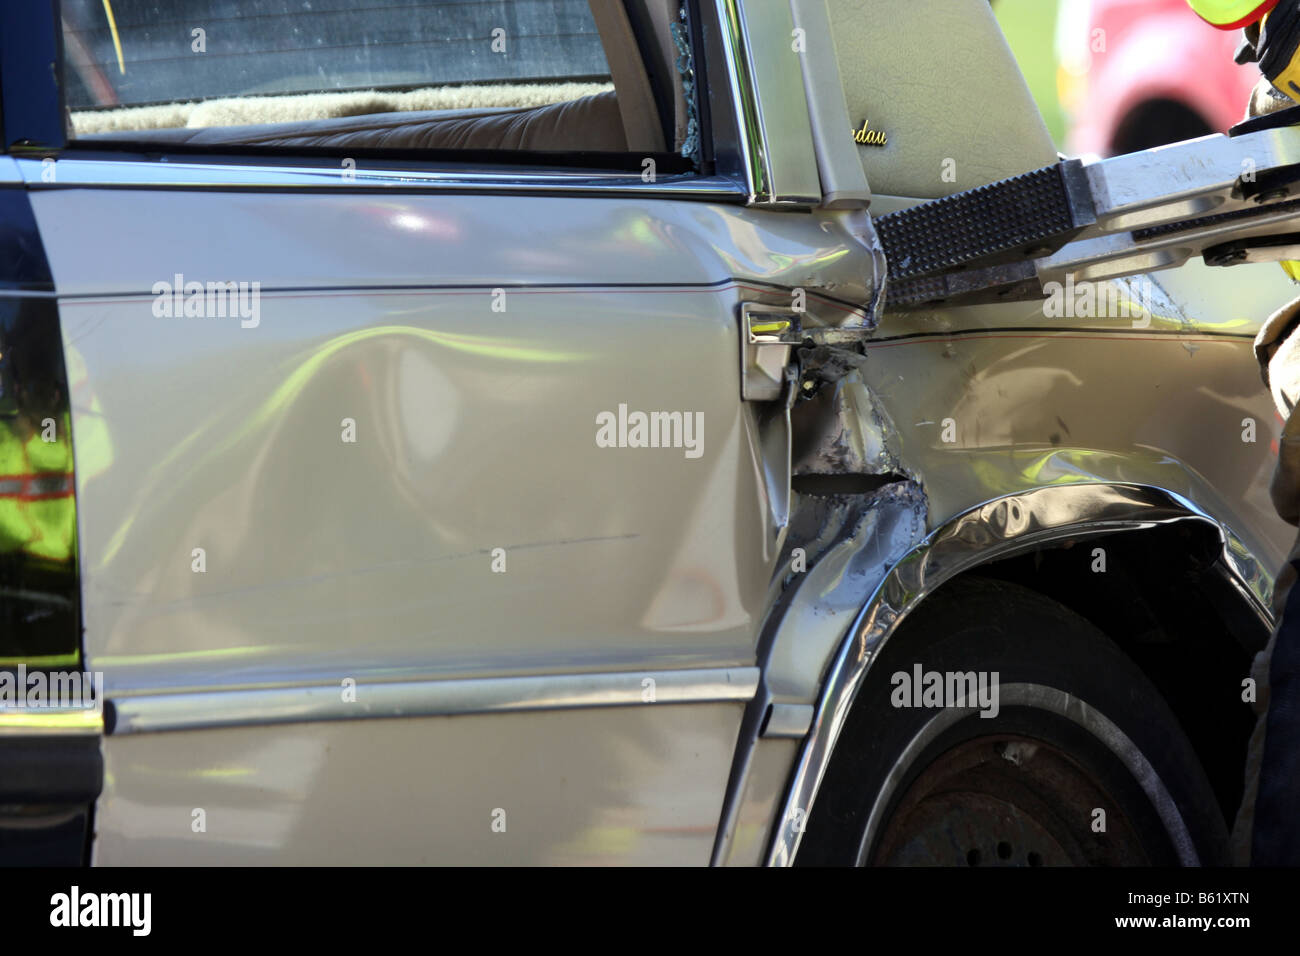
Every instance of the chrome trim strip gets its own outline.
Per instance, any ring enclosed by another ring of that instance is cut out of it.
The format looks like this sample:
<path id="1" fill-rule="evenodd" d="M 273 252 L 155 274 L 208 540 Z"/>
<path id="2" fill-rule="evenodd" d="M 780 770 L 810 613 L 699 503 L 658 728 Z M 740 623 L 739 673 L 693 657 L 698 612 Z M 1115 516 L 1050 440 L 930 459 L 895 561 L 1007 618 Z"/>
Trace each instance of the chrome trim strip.
<path id="1" fill-rule="evenodd" d="M 817 206 L 823 200 L 800 56 L 793 55 L 790 44 L 794 28 L 793 13 L 788 3 L 752 3 L 742 6 L 740 0 L 716 0 L 718 18 L 727 55 L 727 78 L 736 108 L 743 156 L 750 173 L 751 204 L 776 207 Z"/>
<path id="2" fill-rule="evenodd" d="M 760 671 L 755 667 L 665 671 L 648 671 L 454 680 L 355 683 L 355 700 L 345 702 L 343 685 L 333 685 L 109 697 L 108 732 L 114 735 L 209 728 L 356 719 L 458 715 L 618 706 L 747 701 L 757 692 Z"/>
<path id="3" fill-rule="evenodd" d="M 1241 594 L 1248 596 L 1263 625 L 1273 625 L 1267 601 L 1273 582 L 1240 539 L 1192 501 L 1176 493 L 1150 486 L 1097 483 L 1083 483 L 1042 488 L 989 501 L 971 509 L 934 530 L 925 541 L 891 569 L 850 627 L 823 685 L 812 730 L 803 746 L 784 801 L 767 858 L 767 865 L 784 866 L 792 864 L 802 837 L 803 823 L 812 807 L 841 730 L 872 661 L 909 612 L 948 579 L 983 564 L 1030 550 L 1057 539 L 1088 537 L 1185 521 L 1210 523 L 1223 541 L 1223 567 Z"/>
<path id="4" fill-rule="evenodd" d="M 801 738 L 805 736 L 812 725 L 815 710 L 811 704 L 772 703 L 769 707 L 769 713 L 764 727 L 760 735 L 762 739 L 783 738 Z"/>
<path id="5" fill-rule="evenodd" d="M 0 711 L 0 737 L 19 736 L 23 737 L 42 736 L 98 735 L 102 733 L 104 724 L 102 713 L 97 708 L 68 708 L 52 707 L 28 708 L 2 707 Z"/>
<path id="6" fill-rule="evenodd" d="M 0 298 L 41 298 L 58 299 L 58 293 L 53 291 L 32 290 L 0 289 Z"/>
<path id="7" fill-rule="evenodd" d="M 564 172 L 513 168 L 486 172 L 386 168 L 345 170 L 341 168 L 253 162 L 161 161 L 143 158 L 83 158 L 66 153 L 48 167 L 39 159 L 21 158 L 14 160 L 19 174 L 30 189 L 101 187 L 151 189 L 177 188 L 188 189 L 382 190 L 387 191 L 471 190 L 476 192 L 613 194 L 654 198 L 677 198 L 736 202 L 746 198 L 744 187 L 727 178 L 686 175 L 658 177 L 654 182 L 644 182 L 640 174 L 623 172 Z"/>
<path id="8" fill-rule="evenodd" d="M 832 36 L 833 32 L 826 0 L 792 0 L 791 5 L 796 28 L 803 30 L 807 48 L 800 60 L 802 77 L 807 94 L 809 115 L 825 208 L 865 208 L 870 205 L 872 194 L 854 138 L 844 136 L 844 131 L 856 127 L 848 112 L 843 82 Z"/>
<path id="9" fill-rule="evenodd" d="M 760 120 L 739 10 L 736 0 L 716 0 L 716 9 L 725 55 L 726 76 L 736 114 L 739 135 L 739 145 L 747 172 L 750 204 L 768 202 L 771 198 L 770 177 L 763 145 Z"/>

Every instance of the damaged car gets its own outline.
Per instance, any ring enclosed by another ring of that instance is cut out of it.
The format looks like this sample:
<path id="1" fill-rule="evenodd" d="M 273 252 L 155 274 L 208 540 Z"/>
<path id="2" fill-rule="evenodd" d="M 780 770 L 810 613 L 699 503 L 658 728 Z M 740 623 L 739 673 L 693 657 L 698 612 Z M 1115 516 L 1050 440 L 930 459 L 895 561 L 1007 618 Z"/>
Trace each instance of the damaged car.
<path id="1" fill-rule="evenodd" d="M 1262 231 L 1273 200 L 1233 195 L 1243 143 L 1257 144 L 1261 172 L 1298 161 L 1287 129 L 1222 138 L 1198 165 L 1175 152 L 1084 163 L 1060 158 L 987 2 L 600 0 L 358 5 L 344 17 L 285 0 L 43 0 L 4 6 L 2 58 L 0 442 L 14 453 L 0 478 L 0 664 L 16 673 L 103 675 L 95 699 L 0 703 L 0 859 L 80 864 L 698 864 L 1193 865 L 1225 862 L 1253 717 L 1242 683 L 1270 631 L 1272 579 L 1291 537 L 1268 500 L 1277 420 L 1255 364 L 1251 338 L 1277 301 L 1261 283 L 1241 295 L 1207 279 L 1219 246 Z M 920 61 L 944 64 L 943 96 L 915 79 Z M 1189 172 L 1177 196 L 1158 170 L 1184 161 Z M 1228 223 L 1196 220 L 1209 209 L 1244 212 Z"/>

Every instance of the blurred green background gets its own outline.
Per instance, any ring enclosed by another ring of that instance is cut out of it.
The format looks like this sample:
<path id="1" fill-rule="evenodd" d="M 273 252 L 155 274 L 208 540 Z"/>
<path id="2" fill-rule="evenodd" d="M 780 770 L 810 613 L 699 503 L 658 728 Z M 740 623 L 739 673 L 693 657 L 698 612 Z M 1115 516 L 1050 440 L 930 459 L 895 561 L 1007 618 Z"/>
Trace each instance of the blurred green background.
<path id="1" fill-rule="evenodd" d="M 1065 133 L 1065 119 L 1057 97 L 1057 65 L 1055 53 L 1055 35 L 1057 8 L 1056 0 L 996 0 L 994 11 L 1014 52 L 1058 149 L 1063 148 Z"/>

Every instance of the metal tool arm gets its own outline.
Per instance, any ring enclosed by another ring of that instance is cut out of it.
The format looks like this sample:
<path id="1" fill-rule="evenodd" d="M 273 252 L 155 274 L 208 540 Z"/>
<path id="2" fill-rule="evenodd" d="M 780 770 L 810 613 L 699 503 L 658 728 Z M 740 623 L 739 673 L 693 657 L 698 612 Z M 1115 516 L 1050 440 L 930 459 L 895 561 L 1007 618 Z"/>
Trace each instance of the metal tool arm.
<path id="1" fill-rule="evenodd" d="M 1239 125 L 1229 132 L 1099 161 L 1069 160 L 992 184 L 921 204 L 874 220 L 887 256 L 889 285 L 886 309 L 917 309 L 938 305 L 1042 298 L 1044 285 L 1072 274 L 1076 281 L 1100 280 L 1176 267 L 1197 255 L 1213 266 L 1300 258 L 1300 124 L 1300 106 Z"/>

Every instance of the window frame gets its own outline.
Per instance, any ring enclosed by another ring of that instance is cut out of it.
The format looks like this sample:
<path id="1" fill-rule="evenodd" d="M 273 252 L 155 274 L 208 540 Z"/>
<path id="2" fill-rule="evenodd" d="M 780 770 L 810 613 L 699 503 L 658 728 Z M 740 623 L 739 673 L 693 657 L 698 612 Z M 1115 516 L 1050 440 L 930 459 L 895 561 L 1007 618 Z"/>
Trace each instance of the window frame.
<path id="1" fill-rule="evenodd" d="M 75 140 L 64 127 L 62 35 L 59 0 L 33 0 L 0 9 L 0 34 L 19 39 L 0 48 L 0 117 L 4 132 L 4 150 L 14 157 L 24 180 L 32 188 L 102 187 L 248 190 L 272 188 L 292 191 L 375 190 L 535 193 L 553 192 L 677 197 L 722 202 L 744 202 L 752 196 L 738 136 L 723 50 L 716 40 L 719 34 L 716 5 L 705 0 L 683 0 L 690 13 L 690 32 L 701 148 L 698 165 L 673 153 L 574 153 L 444 150 L 396 151 L 373 149 L 192 146 L 135 141 Z M 720 81 L 709 83 L 709 65 L 722 56 Z M 645 159 L 654 159 L 656 175 L 647 182 L 642 165 Z M 43 72 L 50 76 L 49 84 L 34 84 L 30 78 Z M 22 86 L 27 109 L 13 93 Z M 344 159 L 356 161 L 344 176 Z M 55 159 L 53 175 L 44 160 Z"/>

